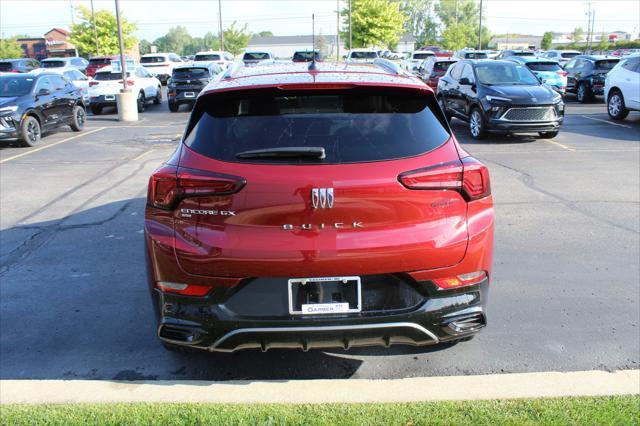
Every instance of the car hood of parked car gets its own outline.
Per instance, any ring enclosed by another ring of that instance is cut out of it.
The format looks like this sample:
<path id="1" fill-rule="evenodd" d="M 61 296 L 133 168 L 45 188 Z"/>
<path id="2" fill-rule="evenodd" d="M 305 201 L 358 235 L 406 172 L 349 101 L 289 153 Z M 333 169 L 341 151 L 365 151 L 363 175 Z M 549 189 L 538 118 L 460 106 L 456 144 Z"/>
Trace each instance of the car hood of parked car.
<path id="1" fill-rule="evenodd" d="M 20 98 L 18 97 L 0 97 L 0 108 L 15 105 L 19 102 Z"/>
<path id="2" fill-rule="evenodd" d="M 487 86 L 485 95 L 494 95 L 508 98 L 515 102 L 523 103 L 538 102 L 552 102 L 558 95 L 551 89 L 547 87 L 539 85 L 496 85 L 494 86 Z"/>

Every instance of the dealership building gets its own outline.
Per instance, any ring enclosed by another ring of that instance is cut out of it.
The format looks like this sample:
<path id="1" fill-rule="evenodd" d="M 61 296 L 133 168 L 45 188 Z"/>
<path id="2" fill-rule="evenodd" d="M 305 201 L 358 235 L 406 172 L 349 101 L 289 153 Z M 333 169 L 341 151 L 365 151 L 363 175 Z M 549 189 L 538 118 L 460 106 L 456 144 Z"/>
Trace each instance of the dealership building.
<path id="1" fill-rule="evenodd" d="M 77 50 L 74 45 L 69 42 L 70 31 L 60 28 L 53 28 L 42 37 L 32 38 L 20 38 L 16 40 L 22 47 L 25 57 L 37 59 L 41 59 L 49 57 L 64 57 L 77 56 Z"/>

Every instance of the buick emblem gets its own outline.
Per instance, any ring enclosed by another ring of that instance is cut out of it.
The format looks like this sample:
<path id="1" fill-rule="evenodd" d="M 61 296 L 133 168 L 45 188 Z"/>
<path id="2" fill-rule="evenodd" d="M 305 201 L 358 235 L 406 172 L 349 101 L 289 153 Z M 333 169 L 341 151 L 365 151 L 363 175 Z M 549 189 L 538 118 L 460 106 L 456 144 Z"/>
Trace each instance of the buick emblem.
<path id="1" fill-rule="evenodd" d="M 334 192 L 333 188 L 312 188 L 311 195 L 311 204 L 314 209 L 323 208 L 332 208 L 334 203 Z"/>

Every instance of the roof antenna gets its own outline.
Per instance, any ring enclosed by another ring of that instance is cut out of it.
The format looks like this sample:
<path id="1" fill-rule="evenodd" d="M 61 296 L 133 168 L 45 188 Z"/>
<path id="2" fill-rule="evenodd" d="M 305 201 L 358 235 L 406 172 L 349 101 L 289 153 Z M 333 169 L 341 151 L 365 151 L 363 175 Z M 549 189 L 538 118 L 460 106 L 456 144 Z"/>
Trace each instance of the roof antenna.
<path id="1" fill-rule="evenodd" d="M 312 60 L 308 68 L 309 71 L 314 71 L 317 69 L 316 64 L 315 42 L 315 18 L 313 13 L 312 15 Z"/>

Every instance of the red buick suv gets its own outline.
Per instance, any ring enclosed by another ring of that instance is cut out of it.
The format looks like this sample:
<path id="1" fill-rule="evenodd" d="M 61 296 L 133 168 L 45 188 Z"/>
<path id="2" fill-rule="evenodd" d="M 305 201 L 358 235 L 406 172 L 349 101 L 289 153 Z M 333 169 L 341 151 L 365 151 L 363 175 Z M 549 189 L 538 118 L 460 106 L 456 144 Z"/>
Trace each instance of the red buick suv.
<path id="1" fill-rule="evenodd" d="M 158 319 L 157 336 L 169 350 L 198 349 L 229 352 L 247 348 L 343 348 L 399 344 L 422 345 L 467 340 L 486 325 L 486 307 L 492 260 L 494 215 L 488 169 L 459 146 L 429 86 L 383 59 L 372 64 L 296 63 L 257 67 L 232 67 L 209 84 L 198 97 L 183 138 L 173 155 L 150 176 L 145 221 L 145 240 L 149 287 Z"/>

